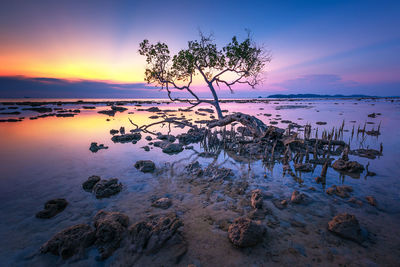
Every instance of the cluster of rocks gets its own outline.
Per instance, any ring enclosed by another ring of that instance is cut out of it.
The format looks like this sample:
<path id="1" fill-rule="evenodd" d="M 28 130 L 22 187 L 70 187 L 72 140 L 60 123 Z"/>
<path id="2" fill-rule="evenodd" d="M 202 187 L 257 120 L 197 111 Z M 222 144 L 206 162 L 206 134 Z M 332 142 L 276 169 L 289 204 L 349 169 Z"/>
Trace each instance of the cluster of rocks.
<path id="1" fill-rule="evenodd" d="M 105 198 L 109 197 L 118 193 L 122 190 L 122 184 L 118 182 L 117 178 L 106 179 L 102 179 L 98 176 L 93 175 L 89 177 L 87 181 L 85 181 L 82 185 L 83 189 L 88 192 L 93 192 L 97 199 L 98 198 Z"/>
<path id="2" fill-rule="evenodd" d="M 119 247 L 120 243 L 123 238 L 129 223 L 129 218 L 124 214 L 117 212 L 109 212 L 101 210 L 94 216 L 94 228 L 87 224 L 80 224 L 69 227 L 56 234 L 40 248 L 40 253 L 51 253 L 60 256 L 64 259 L 67 259 L 76 254 L 83 254 L 86 248 L 94 245 L 98 248 L 101 260 L 108 258 Z"/>
<path id="3" fill-rule="evenodd" d="M 97 247 L 99 254 L 98 260 L 104 260 L 111 256 L 114 252 L 122 246 L 130 255 L 153 254 L 157 253 L 164 248 L 169 251 L 170 257 L 174 259 L 174 263 L 178 263 L 187 250 L 187 244 L 182 233 L 183 222 L 173 213 L 162 215 L 154 215 L 149 217 L 145 220 L 135 223 L 129 227 L 129 218 L 125 214 L 118 212 L 110 212 L 101 210 L 93 217 L 93 227 L 88 224 L 80 224 L 69 227 L 56 234 L 40 248 L 40 253 L 50 253 L 60 256 L 65 260 L 75 255 L 82 257 L 88 247 L 94 246 Z"/>

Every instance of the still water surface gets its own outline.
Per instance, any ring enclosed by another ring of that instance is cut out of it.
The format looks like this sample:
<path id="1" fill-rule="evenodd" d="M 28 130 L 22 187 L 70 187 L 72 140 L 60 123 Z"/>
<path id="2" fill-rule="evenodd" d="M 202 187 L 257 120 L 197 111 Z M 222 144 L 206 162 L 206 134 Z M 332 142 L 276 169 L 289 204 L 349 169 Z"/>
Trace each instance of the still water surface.
<path id="1" fill-rule="evenodd" d="M 140 125 L 157 121 L 148 118 L 156 113 L 136 110 L 153 106 L 163 109 L 179 109 L 180 104 L 145 104 L 141 107 L 130 104 L 125 106 L 128 110 L 111 117 L 96 112 L 110 108 L 103 104 L 97 104 L 95 110 L 82 110 L 83 104 L 62 105 L 64 109 L 81 109 L 79 114 L 70 118 L 48 117 L 30 121 L 29 117 L 39 115 L 31 111 L 22 111 L 21 115 L 0 115 L 0 118 L 25 117 L 21 122 L 4 122 L 0 124 L 0 261 L 2 266 L 53 265 L 69 264 L 51 255 L 35 255 L 41 245 L 57 232 L 74 224 L 91 222 L 94 214 L 101 209 L 125 212 L 133 223 L 156 211 L 150 207 L 150 198 L 168 196 L 174 200 L 173 209 L 184 218 L 186 236 L 189 243 L 189 250 L 182 262 L 182 267 L 192 262 L 206 266 L 218 265 L 225 254 L 231 255 L 223 264 L 230 265 L 253 264 L 257 266 L 271 262 L 265 251 L 279 254 L 277 264 L 285 265 L 297 262 L 310 263 L 319 258 L 325 261 L 325 255 L 331 253 L 342 263 L 392 263 L 399 259 L 400 231 L 400 101 L 345 99 L 347 100 L 319 100 L 273 101 L 266 103 L 223 103 L 221 108 L 233 112 L 241 112 L 255 115 L 267 124 L 276 119 L 278 127 L 286 128 L 288 124 L 280 121 L 287 120 L 303 125 L 311 123 L 313 132 L 340 126 L 345 121 L 344 141 L 350 142 L 352 149 L 363 147 L 377 149 L 383 144 L 383 155 L 373 160 L 350 155 L 350 159 L 365 165 L 370 162 L 369 170 L 378 173 L 373 177 L 365 177 L 365 171 L 358 179 L 344 176 L 332 169 L 328 170 L 326 187 L 341 184 L 351 185 L 354 190 L 352 196 L 362 199 L 371 194 L 378 200 L 379 208 L 369 207 L 366 202 L 362 208 L 355 208 L 341 202 L 332 202 L 332 197 L 326 195 L 323 187 L 313 179 L 321 173 L 321 166 L 317 166 L 313 173 L 300 173 L 303 182 L 300 184 L 288 175 L 283 175 L 282 165 L 277 163 L 269 170 L 260 161 L 240 162 L 222 152 L 216 160 L 224 166 L 233 169 L 238 179 L 245 179 L 249 184 L 249 190 L 260 188 L 279 198 L 290 197 L 292 190 L 314 187 L 317 191 L 309 193 L 318 204 L 301 210 L 283 213 L 276 211 L 281 225 L 277 234 L 282 241 L 269 241 L 273 249 L 257 248 L 252 252 L 242 253 L 230 245 L 226 237 L 226 232 L 204 223 L 204 217 L 211 216 L 231 220 L 238 216 L 228 209 L 216 207 L 213 198 L 206 199 L 189 185 L 175 179 L 174 172 L 170 171 L 161 175 L 144 174 L 135 169 L 133 165 L 138 160 L 153 160 L 158 168 L 171 166 L 177 172 L 196 159 L 205 167 L 215 159 L 199 158 L 195 152 L 203 151 L 199 145 L 175 155 L 164 154 L 157 146 L 146 152 L 141 148 L 149 143 L 144 137 L 136 144 L 128 143 L 124 144 L 112 143 L 109 131 L 124 126 L 127 132 L 134 128 L 127 118 Z M 344 211 L 356 214 L 362 224 L 377 236 L 374 244 L 366 250 L 354 244 L 354 251 L 348 247 L 335 248 L 335 253 L 326 247 L 313 247 L 319 237 L 311 234 L 302 238 L 285 224 L 293 218 L 306 224 L 312 233 L 323 227 L 332 218 L 328 206 L 333 205 L 336 211 Z M 82 190 L 81 184 L 91 175 L 98 175 L 104 178 L 117 177 L 124 185 L 122 193 L 107 199 L 99 200 L 89 193 Z M 45 202 L 54 198 L 66 198 L 69 204 L 65 210 L 52 219 L 42 220 L 35 218 L 35 213 L 40 210 Z M 109 265 L 120 260 L 121 255 L 117 252 L 105 262 L 95 262 L 96 250 L 91 250 L 86 258 L 75 262 L 84 266 Z M 380 123 L 381 134 L 377 137 L 356 135 L 351 139 L 352 125 L 363 127 L 366 122 L 367 129 L 377 128 Z M 88 149 L 91 142 L 104 144 L 110 148 L 93 153 Z M 287 256 L 285 251 L 292 246 L 308 256 Z M 194 120 L 210 118 L 193 112 L 185 113 L 185 118 Z M 151 130 L 167 133 L 169 128 L 156 126 Z M 278 108 L 285 105 L 305 105 L 305 108 Z M 318 220 L 307 215 L 319 209 Z M 179 128 L 171 128 L 174 135 L 187 130 Z M 383 114 L 373 119 L 366 116 L 373 112 Z M 317 121 L 325 121 L 327 125 L 316 125 Z M 176 115 L 180 116 L 181 112 L 171 112 Z M 227 202 L 236 200 L 226 197 Z"/>

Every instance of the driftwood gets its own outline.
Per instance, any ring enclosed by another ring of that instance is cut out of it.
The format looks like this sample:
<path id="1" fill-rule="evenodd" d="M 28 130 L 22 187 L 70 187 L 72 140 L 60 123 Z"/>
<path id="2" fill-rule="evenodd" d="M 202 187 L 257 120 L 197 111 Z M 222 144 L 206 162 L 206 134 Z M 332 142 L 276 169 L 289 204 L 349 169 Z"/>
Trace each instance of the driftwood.
<path id="1" fill-rule="evenodd" d="M 157 135 L 157 134 L 150 131 L 147 129 L 149 128 L 156 125 L 160 124 L 164 124 L 168 123 L 169 125 L 171 124 L 175 124 L 187 127 L 193 128 L 197 128 L 197 126 L 190 123 L 189 122 L 179 121 L 169 118 L 164 119 L 164 120 L 145 125 L 139 126 L 133 122 L 129 117 L 128 119 L 132 125 L 133 125 L 137 128 L 134 130 L 138 131 L 142 131 L 150 134 Z"/>
<path id="2" fill-rule="evenodd" d="M 210 129 L 216 127 L 222 127 L 232 123 L 233 122 L 238 122 L 245 126 L 251 132 L 254 137 L 262 137 L 268 128 L 269 127 L 262 122 L 262 121 L 255 117 L 247 114 L 239 113 L 233 113 L 235 114 L 228 115 L 221 119 L 217 121 L 211 122 L 207 125 Z"/>

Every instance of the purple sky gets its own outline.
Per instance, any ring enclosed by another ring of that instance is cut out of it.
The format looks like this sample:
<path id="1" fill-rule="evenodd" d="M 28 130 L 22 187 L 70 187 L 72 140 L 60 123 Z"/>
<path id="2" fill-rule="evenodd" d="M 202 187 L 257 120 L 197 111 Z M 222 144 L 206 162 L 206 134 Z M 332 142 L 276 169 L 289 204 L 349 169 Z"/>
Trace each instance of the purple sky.
<path id="1" fill-rule="evenodd" d="M 400 15 L 400 1 L 206 1 L 109 1 L 23 1 L 15 0 L 3 4 L 0 10 L 0 77 L 0 97 L 162 97 L 166 94 L 143 83 L 145 61 L 137 52 L 139 42 L 146 38 L 153 42 L 158 41 L 166 42 L 174 52 L 186 47 L 187 41 L 198 38 L 198 29 L 214 34 L 217 43 L 221 48 L 234 35 L 245 37 L 245 29 L 251 29 L 254 39 L 271 51 L 273 59 L 266 69 L 264 83 L 255 90 L 239 86 L 233 96 L 223 88 L 218 93 L 223 97 L 247 97 L 266 96 L 277 93 L 358 94 L 385 96 L 400 96 Z M 208 95 L 201 83 L 197 83 L 196 88 L 204 95 Z"/>

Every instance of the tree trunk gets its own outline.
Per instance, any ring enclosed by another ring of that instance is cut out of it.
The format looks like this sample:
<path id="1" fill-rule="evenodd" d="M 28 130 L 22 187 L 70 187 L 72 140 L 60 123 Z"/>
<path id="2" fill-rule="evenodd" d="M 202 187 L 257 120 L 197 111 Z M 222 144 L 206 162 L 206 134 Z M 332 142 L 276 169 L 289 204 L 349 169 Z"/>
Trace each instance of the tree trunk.
<path id="1" fill-rule="evenodd" d="M 242 124 L 244 126 L 252 133 L 254 137 L 258 137 L 259 138 L 263 136 L 268 128 L 269 127 L 262 122 L 262 121 L 255 117 L 247 114 L 239 113 L 233 113 L 235 114 L 228 115 L 221 119 L 217 121 L 209 123 L 208 126 L 210 128 L 218 127 L 222 127 L 232 123 L 233 122 L 238 122 Z"/>
<path id="2" fill-rule="evenodd" d="M 222 111 L 219 104 L 219 100 L 215 90 L 212 84 L 213 83 L 208 83 L 208 85 L 212 93 L 214 100 L 214 104 L 213 104 L 217 112 L 219 120 L 220 119 L 222 119 L 224 117 L 222 113 Z"/>

